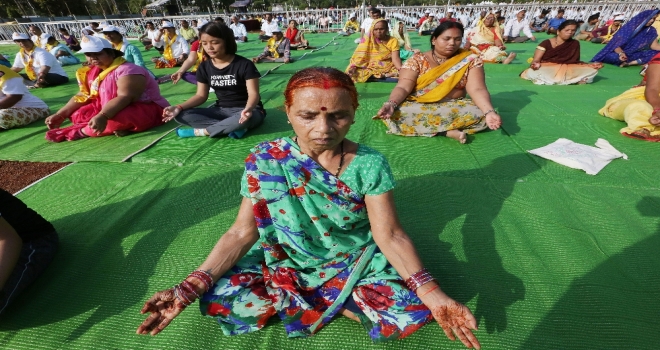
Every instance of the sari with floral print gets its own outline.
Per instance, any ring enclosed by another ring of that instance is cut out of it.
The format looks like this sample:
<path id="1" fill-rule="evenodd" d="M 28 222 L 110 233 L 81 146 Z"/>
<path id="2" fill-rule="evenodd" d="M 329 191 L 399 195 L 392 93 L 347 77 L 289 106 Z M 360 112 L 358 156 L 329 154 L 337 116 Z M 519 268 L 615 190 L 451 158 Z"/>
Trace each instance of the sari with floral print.
<path id="1" fill-rule="evenodd" d="M 483 130 L 487 127 L 483 113 L 470 99 L 447 99 L 446 96 L 455 89 L 464 89 L 467 83 L 467 78 L 469 71 L 472 67 L 478 67 L 484 65 L 479 56 L 466 50 L 459 50 L 454 56 L 438 66 L 431 68 L 423 53 L 418 53 L 406 61 L 402 68 L 415 71 L 419 74 L 415 89 L 407 99 L 401 103 L 390 118 L 382 120 L 388 128 L 387 133 L 405 136 L 424 136 L 431 137 L 450 130 L 462 130 L 470 134 Z"/>
<path id="2" fill-rule="evenodd" d="M 246 159 L 241 195 L 251 199 L 260 238 L 246 255 L 201 298 L 200 307 L 203 314 L 217 319 L 224 333 L 228 335 L 248 333 L 262 328 L 270 317 L 277 314 L 283 322 L 289 337 L 302 337 L 312 335 L 324 326 L 344 307 L 355 313 L 374 341 L 404 338 L 433 318 L 416 294 L 407 288 L 400 277 L 377 247 L 372 237 L 364 199 L 365 195 L 378 195 L 393 189 L 394 183 L 390 170 L 383 156 L 367 147 L 360 145 L 356 156 L 338 179 L 302 152 L 289 137 L 259 144 Z"/>

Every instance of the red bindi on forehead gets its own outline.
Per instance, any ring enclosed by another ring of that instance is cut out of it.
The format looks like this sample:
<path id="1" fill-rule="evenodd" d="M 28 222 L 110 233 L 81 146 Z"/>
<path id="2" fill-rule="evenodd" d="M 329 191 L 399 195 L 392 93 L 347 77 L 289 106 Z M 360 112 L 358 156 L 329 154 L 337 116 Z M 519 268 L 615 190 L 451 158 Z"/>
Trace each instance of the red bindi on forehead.
<path id="1" fill-rule="evenodd" d="M 319 109 L 321 109 L 321 111 L 327 111 L 327 108 L 323 106 Z"/>

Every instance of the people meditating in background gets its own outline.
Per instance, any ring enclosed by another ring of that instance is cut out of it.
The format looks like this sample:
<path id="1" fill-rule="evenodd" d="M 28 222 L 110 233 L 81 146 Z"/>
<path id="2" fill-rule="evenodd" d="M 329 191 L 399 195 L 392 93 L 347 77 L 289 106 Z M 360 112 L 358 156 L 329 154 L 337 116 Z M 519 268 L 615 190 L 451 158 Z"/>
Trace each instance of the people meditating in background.
<path id="1" fill-rule="evenodd" d="M 590 41 L 593 37 L 592 33 L 596 28 L 599 21 L 599 12 L 588 17 L 587 21 L 581 25 L 579 27 L 574 36 L 574 39 L 579 40 Z"/>
<path id="2" fill-rule="evenodd" d="M 374 21 L 372 27 L 366 40 L 360 43 L 353 54 L 346 72 L 354 82 L 358 82 L 362 83 L 370 80 L 375 81 L 398 77 L 398 72 L 402 64 L 399 52 L 399 44 L 397 39 L 389 35 L 388 21 L 384 19 L 379 19 Z"/>
<path id="3" fill-rule="evenodd" d="M 181 35 L 189 44 L 193 42 L 196 38 L 197 37 L 197 33 L 194 28 L 190 27 L 189 22 L 185 20 L 181 20 L 181 25 L 179 29 L 179 35 Z"/>
<path id="4" fill-rule="evenodd" d="M 246 28 L 244 24 L 240 23 L 238 18 L 235 14 L 230 17 L 231 25 L 230 23 L 229 28 L 233 30 L 235 40 L 237 43 L 242 42 L 246 42 L 248 41 L 247 32 Z"/>
<path id="5" fill-rule="evenodd" d="M 507 54 L 504 50 L 506 48 L 503 43 L 503 37 L 501 27 L 497 25 L 495 14 L 488 14 L 472 29 L 468 31 L 465 48 L 480 56 L 484 62 L 509 64 L 515 59 L 516 53 Z"/>
<path id="6" fill-rule="evenodd" d="M 548 24 L 546 23 L 548 22 L 547 15 L 549 11 L 546 9 L 542 9 L 538 15 L 538 16 L 533 17 L 533 18 L 530 22 L 530 28 L 532 32 L 543 32 L 547 31 Z"/>
<path id="7" fill-rule="evenodd" d="M 81 52 L 85 53 L 89 66 L 80 68 L 76 73 L 80 90 L 63 108 L 46 119 L 46 124 L 50 130 L 46 134 L 46 139 L 53 142 L 70 141 L 88 137 L 96 137 L 112 135 L 122 136 L 134 132 L 141 132 L 162 124 L 162 110 L 170 104 L 160 94 L 159 87 L 147 69 L 128 62 L 122 57 L 123 53 L 113 48 L 111 43 L 104 39 L 86 35 L 81 38 Z M 65 128 L 59 128 L 66 119 L 70 119 L 73 125 Z"/>
<path id="8" fill-rule="evenodd" d="M 111 43 L 113 48 L 123 53 L 123 58 L 128 62 L 144 68 L 148 70 L 145 65 L 143 58 L 139 49 L 130 43 L 121 33 L 121 30 L 117 27 L 111 25 L 103 28 L 103 33 L 108 41 Z M 154 75 L 149 71 L 152 76 Z"/>
<path id="9" fill-rule="evenodd" d="M 287 63 L 291 62 L 290 53 L 290 42 L 278 28 L 272 31 L 272 37 L 268 40 L 263 52 L 251 60 L 255 63 L 273 62 L 282 63 Z"/>
<path id="10" fill-rule="evenodd" d="M 30 38 L 36 46 L 37 47 L 44 49 L 46 49 L 47 41 L 47 35 L 50 35 L 48 34 L 43 32 L 38 26 L 34 25 L 30 25 L 29 27 L 29 31 L 32 35 Z"/>
<path id="11" fill-rule="evenodd" d="M 61 35 L 61 37 L 66 43 L 66 44 L 69 48 L 70 49 L 74 51 L 79 51 L 80 47 L 79 42 L 75 36 L 75 35 L 69 33 L 67 29 L 63 28 L 60 28 L 59 31 Z"/>
<path id="12" fill-rule="evenodd" d="M 194 129 L 178 129 L 177 134 L 181 137 L 204 136 L 216 137 L 227 136 L 234 138 L 240 138 L 250 129 L 255 128 L 262 124 L 266 114 L 260 101 L 259 86 L 260 75 L 254 63 L 244 57 L 236 55 L 237 47 L 232 30 L 226 26 L 214 22 L 204 25 L 199 31 L 201 44 L 206 58 L 199 66 L 196 73 L 197 92 L 184 103 L 166 108 L 163 113 L 163 121 L 174 119 L 181 124 L 190 126 Z M 193 108 L 201 105 L 207 101 L 210 87 L 214 89 L 217 99 L 215 103 L 207 108 Z"/>
<path id="13" fill-rule="evenodd" d="M 59 61 L 62 66 L 78 64 L 82 62 L 78 59 L 75 55 L 68 47 L 63 44 L 58 42 L 55 38 L 49 34 L 45 34 L 45 39 L 47 42 L 46 48 L 48 52 L 52 55 Z"/>
<path id="14" fill-rule="evenodd" d="M 545 40 L 539 44 L 535 51 L 534 56 L 529 68 L 522 72 L 520 76 L 524 79 L 529 80 L 538 85 L 558 85 L 581 84 L 591 83 L 597 74 L 599 69 L 603 66 L 601 63 L 585 63 L 580 60 L 580 45 L 579 41 L 573 38 L 579 24 L 573 20 L 566 20 L 558 28 L 557 37 Z"/>
<path id="15" fill-rule="evenodd" d="M 391 36 L 395 38 L 399 45 L 399 55 L 402 61 L 404 61 L 411 57 L 415 53 L 420 51 L 416 49 L 413 49 L 409 35 L 406 29 L 405 23 L 402 21 L 394 20 L 394 26 L 391 32 Z"/>
<path id="16" fill-rule="evenodd" d="M 552 18 L 548 21 L 548 25 L 546 33 L 549 34 L 556 34 L 560 25 L 567 20 L 562 16 L 564 16 L 565 10 L 563 9 L 559 9 L 557 13 L 556 17 Z"/>
<path id="17" fill-rule="evenodd" d="M 658 43 L 658 33 L 653 25 L 660 10 L 656 9 L 643 11 L 634 17 L 619 30 L 602 50 L 593 57 L 592 62 L 601 62 L 616 65 L 623 67 L 637 65 L 642 65 L 648 63 L 651 58 L 660 53 L 660 43 Z"/>
<path id="18" fill-rule="evenodd" d="M 343 31 L 338 32 L 339 35 L 345 36 L 349 36 L 354 33 L 358 31 L 360 26 L 357 20 L 356 21 L 356 16 L 354 12 L 349 15 L 349 19 L 345 24 L 342 30 Z"/>
<path id="19" fill-rule="evenodd" d="M 155 48 L 158 52 L 162 53 L 164 49 L 163 41 L 162 39 L 163 31 L 159 29 L 156 29 L 154 23 L 149 20 L 146 24 L 146 29 L 144 33 L 140 36 L 138 40 L 140 40 L 148 52 L 151 48 Z"/>
<path id="20" fill-rule="evenodd" d="M 434 30 L 439 24 L 439 23 L 436 19 L 434 13 L 430 13 L 427 18 L 419 27 L 418 32 L 420 36 L 424 36 L 432 34 Z"/>
<path id="21" fill-rule="evenodd" d="M 162 25 L 164 32 L 162 37 L 163 45 L 162 57 L 153 58 L 152 60 L 155 64 L 156 68 L 171 68 L 179 66 L 185 61 L 190 53 L 190 48 L 188 42 L 181 36 L 177 34 L 174 25 L 168 21 L 164 21 Z"/>
<path id="22" fill-rule="evenodd" d="M 256 146 L 246 158 L 240 193 L 243 197 L 235 222 L 219 240 L 204 262 L 179 285 L 156 293 L 144 305 L 141 312 L 149 315 L 137 330 L 138 334 L 157 334 L 198 298 L 202 314 L 216 319 L 225 335 L 237 335 L 256 331 L 264 327 L 271 316 L 278 315 L 289 337 L 307 337 L 316 333 L 337 316 L 343 315 L 362 324 L 375 342 L 405 338 L 435 319 L 450 339 L 457 337 L 468 347 L 481 348 L 472 331 L 477 327 L 475 318 L 467 307 L 450 298 L 441 290 L 440 285 L 424 267 L 411 240 L 399 223 L 393 198 L 394 178 L 386 159 L 375 150 L 345 138 L 355 120 L 358 97 L 355 87 L 345 74 L 332 68 L 307 68 L 293 75 L 285 91 L 285 108 L 288 120 L 296 136 L 279 138 Z"/>
<path id="23" fill-rule="evenodd" d="M 53 225 L 33 210 L 28 207 L 20 200 L 4 190 L 0 189 L 0 314 L 2 314 L 11 303 L 44 272 L 55 256 L 58 248 L 58 235 Z"/>
<path id="24" fill-rule="evenodd" d="M 199 66 L 206 58 L 203 47 L 198 39 L 192 43 L 190 47 L 191 53 L 178 70 L 170 76 L 173 84 L 175 84 L 182 79 L 186 82 L 197 85 L 196 72 Z M 202 21 L 197 28 L 197 34 L 199 37 L 199 30 L 209 22 L 207 21 Z M 236 32 L 232 30 L 236 39 Z"/>
<path id="25" fill-rule="evenodd" d="M 290 49 L 305 49 L 309 48 L 309 42 L 305 38 L 303 32 L 297 28 L 298 24 L 295 20 L 290 20 L 284 36 L 289 40 L 290 44 Z"/>
<path id="26" fill-rule="evenodd" d="M 453 22 L 445 22 L 438 27 L 431 36 L 431 50 L 423 53 L 415 54 L 402 66 L 398 83 L 391 93 L 388 101 L 383 104 L 376 117 L 382 119 L 388 128 L 388 133 L 406 136 L 431 136 L 440 135 L 453 138 L 464 144 L 467 140 L 466 133 L 472 134 L 487 128 L 495 130 L 501 126 L 501 118 L 492 106 L 489 93 L 485 84 L 485 76 L 482 62 L 478 55 L 460 48 L 464 30 L 461 23 Z M 467 93 L 472 99 L 465 99 Z"/>
<path id="27" fill-rule="evenodd" d="M 44 49 L 35 45 L 28 35 L 20 33 L 13 33 L 12 38 L 15 43 L 21 48 L 16 55 L 12 69 L 15 72 L 20 73 L 24 68 L 26 73 L 22 74 L 26 85 L 37 88 L 60 85 L 68 82 L 69 78 L 59 62 L 54 56 Z"/>
<path id="28" fill-rule="evenodd" d="M 607 44 L 611 40 L 614 35 L 621 27 L 624 20 L 624 16 L 617 16 L 611 24 L 603 26 L 592 31 L 592 35 L 591 43 L 598 43 Z"/>
<path id="29" fill-rule="evenodd" d="M 516 17 L 511 19 L 506 23 L 503 34 L 504 38 L 504 42 L 520 43 L 525 42 L 529 40 L 536 41 L 535 37 L 531 31 L 529 22 L 525 18 L 526 10 L 522 9 L 516 15 Z M 524 36 L 520 35 L 521 31 L 523 32 Z"/>
<path id="30" fill-rule="evenodd" d="M 275 19 L 274 21 L 272 14 L 266 14 L 264 20 L 262 21 L 260 34 L 259 39 L 263 42 L 269 41 L 272 38 L 275 31 L 280 31 L 279 25 Z"/>
<path id="31" fill-rule="evenodd" d="M 28 89 L 23 83 L 23 79 L 20 75 L 4 65 L 0 65 L 0 131 L 30 124 L 36 120 L 46 118 L 49 114 L 48 106 L 43 101 L 29 93 Z"/>
<path id="32" fill-rule="evenodd" d="M 649 141 L 660 142 L 660 52 L 649 61 L 644 79 L 641 84 L 626 91 L 620 95 L 608 100 L 603 108 L 599 110 L 599 114 L 607 117 L 626 122 L 628 126 L 621 129 L 620 132 L 625 136 Z"/>

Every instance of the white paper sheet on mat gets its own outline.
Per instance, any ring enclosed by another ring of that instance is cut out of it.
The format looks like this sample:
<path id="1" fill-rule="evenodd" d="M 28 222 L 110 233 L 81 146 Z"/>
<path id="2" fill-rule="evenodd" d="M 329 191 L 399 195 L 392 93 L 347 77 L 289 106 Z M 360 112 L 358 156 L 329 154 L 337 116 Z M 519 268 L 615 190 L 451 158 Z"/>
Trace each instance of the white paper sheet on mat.
<path id="1" fill-rule="evenodd" d="M 584 170 L 588 174 L 595 175 L 614 159 L 619 158 L 628 159 L 627 155 L 618 151 L 607 141 L 603 139 L 598 139 L 594 147 L 576 143 L 567 139 L 561 138 L 556 141 L 546 146 L 528 151 L 530 153 L 553 161 L 572 168 Z"/>

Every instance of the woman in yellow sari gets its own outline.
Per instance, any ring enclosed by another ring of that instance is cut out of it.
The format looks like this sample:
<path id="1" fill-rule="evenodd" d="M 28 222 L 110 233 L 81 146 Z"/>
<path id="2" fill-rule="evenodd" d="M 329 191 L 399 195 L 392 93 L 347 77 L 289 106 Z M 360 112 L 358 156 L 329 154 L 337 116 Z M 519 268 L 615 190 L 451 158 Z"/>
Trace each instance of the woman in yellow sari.
<path id="1" fill-rule="evenodd" d="M 603 108 L 599 110 L 599 114 L 614 119 L 627 122 L 627 126 L 620 130 L 621 134 L 628 137 L 649 141 L 660 142 L 660 54 L 658 54 L 649 61 L 644 79 L 641 84 L 628 90 L 616 97 L 609 99 Z"/>
<path id="2" fill-rule="evenodd" d="M 467 140 L 466 134 L 472 134 L 487 128 L 495 130 L 501 126 L 501 118 L 492 106 L 489 93 L 486 87 L 483 64 L 479 56 L 469 51 L 460 49 L 463 33 L 462 23 L 446 21 L 436 28 L 431 37 L 431 50 L 423 53 L 415 54 L 402 67 L 397 85 L 393 90 L 387 102 L 385 102 L 375 118 L 382 119 L 388 128 L 388 133 L 406 136 L 431 136 L 440 135 L 453 138 L 464 144 Z M 466 94 L 470 95 L 471 99 L 465 99 Z"/>
<path id="3" fill-rule="evenodd" d="M 349 66 L 347 67 L 346 72 L 354 82 L 365 82 L 369 80 L 377 80 L 397 77 L 402 64 L 399 53 L 400 47 L 397 39 L 389 35 L 388 22 L 384 19 L 378 19 L 373 23 L 367 40 L 359 44 L 351 58 Z"/>
<path id="4" fill-rule="evenodd" d="M 497 23 L 495 15 L 491 13 L 485 16 L 472 30 L 468 31 L 465 48 L 480 56 L 484 62 L 510 64 L 516 56 L 516 53 L 507 54 L 503 43 L 502 28 Z"/>

